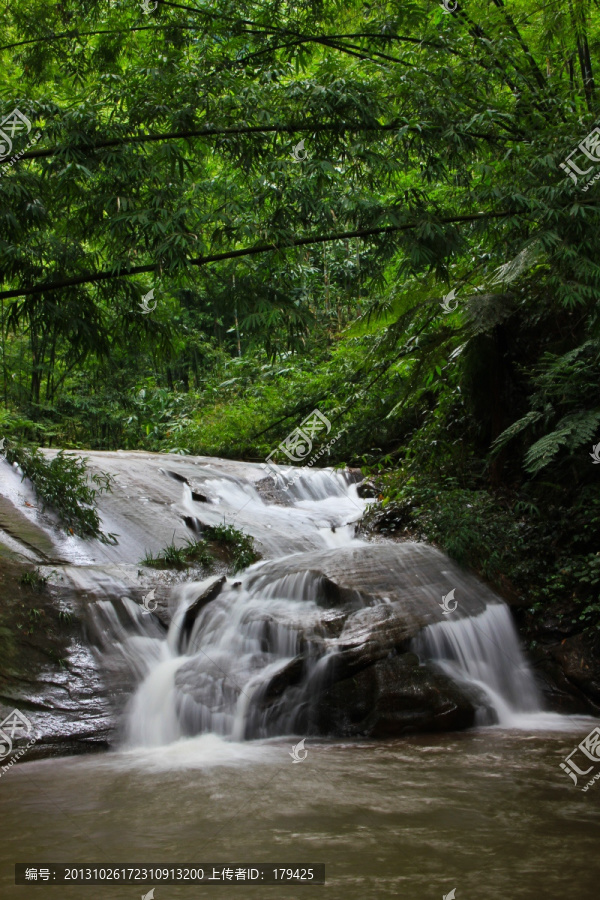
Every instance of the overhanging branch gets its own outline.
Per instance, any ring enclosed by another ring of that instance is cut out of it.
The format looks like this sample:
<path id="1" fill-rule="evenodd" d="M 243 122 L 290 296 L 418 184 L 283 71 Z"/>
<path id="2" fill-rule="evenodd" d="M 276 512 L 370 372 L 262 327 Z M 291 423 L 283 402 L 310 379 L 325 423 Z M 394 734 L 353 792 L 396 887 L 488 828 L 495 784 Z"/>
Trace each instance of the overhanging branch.
<path id="1" fill-rule="evenodd" d="M 269 133 L 300 134 L 323 132 L 343 133 L 350 132 L 391 132 L 399 130 L 404 127 L 403 123 L 381 124 L 329 124 L 304 122 L 299 124 L 266 126 L 238 126 L 205 128 L 155 134 L 144 134 L 103 140 L 93 143 L 34 150 L 24 153 L 19 160 L 51 157 L 65 151 L 80 151 L 89 153 L 96 150 L 133 143 L 149 143 L 169 140 L 202 137 Z M 455 132 L 468 137 L 478 138 L 493 142 L 510 140 L 510 138 L 472 131 Z M 408 130 L 422 135 L 426 129 L 410 128 Z M 443 131 L 442 126 L 432 126 L 431 130 Z"/>
<path id="2" fill-rule="evenodd" d="M 294 239 L 290 242 L 278 244 L 262 244 L 216 254 L 192 258 L 187 261 L 189 265 L 197 266 L 276 251 L 283 251 L 297 247 L 324 243 L 350 238 L 376 236 L 415 229 L 420 223 L 364 229 Z M 112 270 L 94 273 L 90 272 L 64 279 L 40 284 L 27 288 L 17 288 L 0 293 L 0 300 L 34 295 L 88 283 L 93 283 L 157 271 L 160 267 L 157 263 L 131 267 L 124 271 L 116 271 Z M 449 224 L 505 217 L 514 213 L 503 211 L 499 212 L 468 214 L 440 220 L 438 224 Z"/>

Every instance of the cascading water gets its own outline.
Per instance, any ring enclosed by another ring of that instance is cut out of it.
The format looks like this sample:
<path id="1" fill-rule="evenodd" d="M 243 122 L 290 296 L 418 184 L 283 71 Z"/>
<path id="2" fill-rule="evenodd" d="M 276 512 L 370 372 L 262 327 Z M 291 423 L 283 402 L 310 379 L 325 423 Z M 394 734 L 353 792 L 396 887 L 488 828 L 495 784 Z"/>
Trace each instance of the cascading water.
<path id="1" fill-rule="evenodd" d="M 215 599 L 190 620 L 188 612 L 213 579 L 176 586 L 171 594 L 175 610 L 166 636 L 132 599 L 122 598 L 118 611 L 111 602 L 101 600 L 92 608 L 93 628 L 112 676 L 126 665 L 137 687 L 125 711 L 125 742 L 129 745 L 158 746 L 184 737 L 207 732 L 237 740 L 290 732 L 306 722 L 312 693 L 325 667 L 323 657 L 324 632 L 315 600 L 314 576 L 309 572 L 286 575 L 260 587 L 247 588 L 248 576 L 261 570 L 262 562 L 245 572 L 228 578 Z M 250 482 L 212 472 L 208 466 L 202 486 L 203 504 L 194 502 L 194 493 L 187 482 L 182 484 L 182 507 L 188 527 L 200 533 L 204 524 L 219 524 L 233 519 L 260 539 L 260 547 L 276 558 L 291 559 L 290 551 L 357 545 L 355 524 L 366 507 L 346 475 L 332 470 L 306 471 L 288 492 L 281 491 L 285 479 L 278 479 L 279 494 L 275 503 L 267 502 Z M 292 663 L 296 668 L 283 705 L 270 703 L 268 711 L 261 708 L 261 697 L 280 672 Z"/>
<path id="2" fill-rule="evenodd" d="M 221 583 L 217 578 L 176 586 L 172 596 L 177 605 L 166 638 L 132 600 L 125 601 L 119 616 L 102 609 L 102 631 L 111 638 L 112 656 L 126 660 L 137 684 L 127 709 L 125 734 L 128 746 L 157 746 L 202 733 L 211 733 L 236 741 L 295 733 L 312 733 L 315 704 L 327 682 L 331 664 L 355 649 L 368 622 L 383 622 L 399 601 L 373 589 L 339 590 L 329 577 L 310 567 L 313 558 L 334 564 L 338 553 L 346 554 L 349 582 L 353 587 L 351 565 L 354 558 L 382 547 L 356 539 L 356 524 L 366 506 L 343 473 L 305 470 L 287 492 L 259 492 L 253 484 L 208 471 L 203 473 L 201 517 L 190 485 L 182 484 L 187 525 L 201 530 L 203 522 L 216 523 L 242 510 L 272 557 Z M 420 544 L 385 542 L 395 564 L 380 573 L 385 583 L 398 586 L 411 629 L 417 636 L 405 642 L 402 629 L 390 639 L 390 656 L 401 643 L 418 654 L 422 662 L 432 661 L 458 684 L 469 684 L 481 699 L 478 723 L 517 726 L 541 711 L 540 696 L 524 656 L 507 607 L 485 587 L 453 566 L 440 552 Z M 438 608 L 446 578 L 451 578 L 458 596 L 470 596 L 452 622 L 441 618 Z M 377 630 L 363 638 L 372 649 L 380 644 Z M 217 591 L 206 603 L 203 598 L 207 591 Z"/>
<path id="3" fill-rule="evenodd" d="M 319 662 L 316 634 L 314 649 L 306 637 L 306 623 L 318 610 L 309 598 L 311 593 L 310 577 L 289 576 L 287 584 L 275 583 L 266 591 L 247 591 L 244 576 L 225 586 L 221 593 L 198 616 L 188 634 L 182 634 L 186 608 L 185 594 L 172 623 L 166 641 L 161 642 L 160 655 L 134 697 L 128 716 L 127 737 L 130 744 L 163 744 L 181 737 L 210 732 L 237 740 L 267 736 L 274 733 L 290 733 L 301 716 L 300 697 L 307 683 L 313 679 Z M 278 716 L 278 726 L 273 725 L 274 712 L 261 714 L 260 695 L 282 669 L 301 656 L 302 660 L 298 680 L 302 684 L 287 701 L 290 709 Z M 185 586 L 187 595 L 203 590 L 202 583 Z"/>
<path id="4" fill-rule="evenodd" d="M 421 657 L 433 660 L 455 679 L 476 686 L 485 697 L 486 705 L 478 710 L 478 721 L 482 724 L 497 722 L 508 727 L 518 725 L 526 715 L 541 712 L 541 698 L 531 670 L 520 647 L 514 625 L 507 607 L 500 603 L 488 605 L 482 614 L 434 624 L 424 629 L 414 642 L 414 649 Z"/>

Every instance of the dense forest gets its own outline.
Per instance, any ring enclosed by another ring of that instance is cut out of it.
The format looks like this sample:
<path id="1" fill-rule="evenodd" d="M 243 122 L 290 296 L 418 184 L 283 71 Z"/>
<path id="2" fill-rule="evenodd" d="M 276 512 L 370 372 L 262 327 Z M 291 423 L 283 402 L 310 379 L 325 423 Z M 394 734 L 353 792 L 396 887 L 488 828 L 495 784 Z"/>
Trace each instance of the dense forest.
<path id="1" fill-rule="evenodd" d="M 600 454 L 600 328 L 600 205 L 594 180 L 600 172 L 599 90 L 600 8 L 589 0 L 430 2 L 237 0 L 139 3 L 132 0 L 4 3 L 0 140 L 0 334 L 0 433 L 7 451 L 34 446 L 98 450 L 135 449 L 263 461 L 316 409 L 331 423 L 331 449 L 317 464 L 362 466 L 379 497 L 369 525 L 383 532 L 427 538 L 522 604 L 522 624 L 533 645 L 547 626 L 595 645 L 600 625 Z"/>

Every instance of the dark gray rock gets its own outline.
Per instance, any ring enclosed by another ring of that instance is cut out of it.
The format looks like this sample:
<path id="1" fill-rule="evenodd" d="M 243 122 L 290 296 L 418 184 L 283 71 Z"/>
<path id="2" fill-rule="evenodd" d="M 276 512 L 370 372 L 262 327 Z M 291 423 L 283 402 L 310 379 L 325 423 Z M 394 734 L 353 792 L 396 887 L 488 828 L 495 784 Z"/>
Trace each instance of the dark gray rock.
<path id="1" fill-rule="evenodd" d="M 314 726 L 319 734 L 353 737 L 363 736 L 377 738 L 397 737 L 411 732 L 456 730 L 471 727 L 475 722 L 476 698 L 452 681 L 432 664 L 420 665 L 417 657 L 411 652 L 382 659 L 348 677 L 336 680 L 342 669 L 335 667 L 331 677 L 333 683 L 323 689 L 318 698 Z"/>
<path id="2" fill-rule="evenodd" d="M 181 628 L 179 636 L 179 647 L 182 652 L 186 645 L 193 625 L 198 615 L 202 609 L 219 595 L 226 580 L 226 575 L 220 575 L 205 580 L 205 585 L 196 598 L 188 607 L 181 622 Z"/>

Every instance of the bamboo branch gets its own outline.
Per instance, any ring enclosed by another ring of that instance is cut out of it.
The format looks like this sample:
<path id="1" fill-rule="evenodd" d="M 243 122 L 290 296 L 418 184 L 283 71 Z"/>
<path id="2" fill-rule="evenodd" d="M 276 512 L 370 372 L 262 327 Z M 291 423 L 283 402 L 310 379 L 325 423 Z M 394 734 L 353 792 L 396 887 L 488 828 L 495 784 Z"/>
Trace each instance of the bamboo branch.
<path id="1" fill-rule="evenodd" d="M 419 222 L 405 225 L 377 227 L 294 239 L 287 243 L 275 244 L 262 244 L 216 254 L 192 258 L 187 261 L 189 265 L 198 266 L 275 251 L 284 251 L 295 247 L 311 245 L 355 237 L 375 236 L 410 230 L 418 227 Z M 90 272 L 57 281 L 43 283 L 27 288 L 18 288 L 0 292 L 0 299 L 30 296 L 64 288 L 89 283 L 93 283 L 145 273 L 156 272 L 160 266 L 156 263 L 128 268 L 125 272 L 111 270 L 93 273 Z M 448 224 L 479 221 L 513 215 L 511 211 L 467 214 L 440 220 L 440 224 Z"/>

